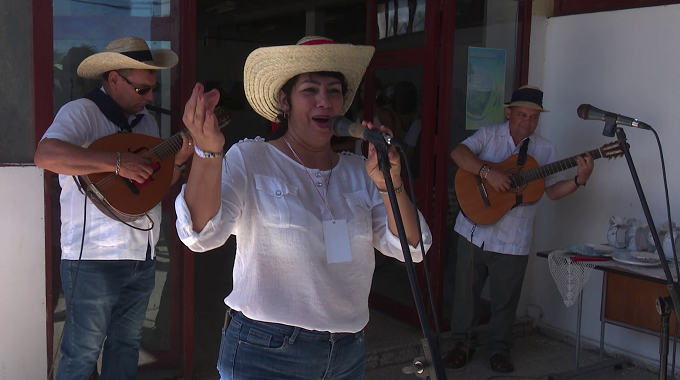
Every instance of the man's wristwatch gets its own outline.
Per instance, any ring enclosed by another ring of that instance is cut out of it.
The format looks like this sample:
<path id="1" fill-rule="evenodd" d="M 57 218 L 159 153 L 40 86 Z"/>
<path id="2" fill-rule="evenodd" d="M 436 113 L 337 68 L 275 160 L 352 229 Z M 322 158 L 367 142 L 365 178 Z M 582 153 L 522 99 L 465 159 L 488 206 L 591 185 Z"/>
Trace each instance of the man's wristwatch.
<path id="1" fill-rule="evenodd" d="M 578 181 L 578 176 L 577 174 L 574 178 L 574 182 L 577 186 L 578 187 L 585 187 L 586 183 L 580 184 Z"/>

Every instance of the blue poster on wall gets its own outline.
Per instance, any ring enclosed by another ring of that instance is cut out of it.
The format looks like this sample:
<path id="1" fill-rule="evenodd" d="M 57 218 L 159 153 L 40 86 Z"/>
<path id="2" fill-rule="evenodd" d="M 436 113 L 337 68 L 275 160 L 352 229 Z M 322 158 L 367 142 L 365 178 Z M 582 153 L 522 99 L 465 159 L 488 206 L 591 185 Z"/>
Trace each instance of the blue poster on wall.
<path id="1" fill-rule="evenodd" d="M 506 62 L 506 50 L 498 49 L 468 47 L 468 60 L 466 106 L 466 130 L 475 130 L 482 126 L 499 124 L 504 122 L 504 107 L 503 109 Z"/>

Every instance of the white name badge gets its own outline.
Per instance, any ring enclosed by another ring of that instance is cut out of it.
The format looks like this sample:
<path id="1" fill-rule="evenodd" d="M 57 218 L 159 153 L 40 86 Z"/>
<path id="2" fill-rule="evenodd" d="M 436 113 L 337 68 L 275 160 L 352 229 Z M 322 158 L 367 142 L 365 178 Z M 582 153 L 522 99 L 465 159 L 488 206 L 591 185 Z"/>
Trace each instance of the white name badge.
<path id="1" fill-rule="evenodd" d="M 328 264 L 346 262 L 351 262 L 351 251 L 349 241 L 349 234 L 346 220 L 336 220 L 334 221 L 323 221 L 323 228 L 327 257 Z"/>

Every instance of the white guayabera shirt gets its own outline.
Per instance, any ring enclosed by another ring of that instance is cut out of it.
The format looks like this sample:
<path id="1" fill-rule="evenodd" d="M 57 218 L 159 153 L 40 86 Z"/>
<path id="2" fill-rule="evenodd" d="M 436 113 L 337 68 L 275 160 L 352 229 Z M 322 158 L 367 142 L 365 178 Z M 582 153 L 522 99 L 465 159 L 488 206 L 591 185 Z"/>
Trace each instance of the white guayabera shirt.
<path id="1" fill-rule="evenodd" d="M 474 232 L 472 244 L 482 248 L 487 251 L 515 255 L 528 255 L 530 250 L 533 222 L 538 204 L 534 202 L 520 205 L 511 209 L 496 223 L 486 226 L 478 225 Z M 494 126 L 482 127 L 474 134 L 462 142 L 481 160 L 492 162 L 502 162 L 514 154 L 518 154 L 524 140 L 516 145 L 509 131 L 509 122 Z M 555 146 L 550 141 L 535 133 L 530 136 L 527 154 L 533 157 L 540 166 L 553 162 L 557 160 L 557 152 Z M 457 217 L 454 230 L 470 241 L 470 235 L 474 224 L 461 213 Z M 545 178 L 545 187 L 550 186 L 564 179 L 559 172 Z"/>

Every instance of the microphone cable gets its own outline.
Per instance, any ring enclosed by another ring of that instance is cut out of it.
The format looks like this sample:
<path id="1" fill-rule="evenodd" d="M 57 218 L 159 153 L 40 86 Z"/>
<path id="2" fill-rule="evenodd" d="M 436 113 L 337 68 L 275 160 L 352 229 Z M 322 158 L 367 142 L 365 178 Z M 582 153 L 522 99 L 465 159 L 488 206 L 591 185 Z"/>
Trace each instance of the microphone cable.
<path id="1" fill-rule="evenodd" d="M 680 279 L 680 269 L 676 249 L 675 239 L 673 235 L 674 230 L 671 217 L 671 212 L 667 179 L 665 163 L 662 147 L 659 136 L 656 131 L 656 130 L 650 127 L 650 129 L 653 133 L 656 139 L 659 151 L 662 170 L 662 174 L 664 186 L 669 232 L 671 235 L 671 244 L 677 279 Z M 675 371 L 676 353 L 678 334 L 679 321 L 677 315 L 676 317 L 675 332 L 673 348 L 671 378 L 675 378 Z"/>
<path id="2" fill-rule="evenodd" d="M 64 326 L 61 331 L 57 346 L 56 352 L 54 353 L 47 378 L 47 380 L 51 380 L 54 373 L 56 359 L 60 351 L 60 347 L 62 342 L 64 333 L 69 315 L 72 305 L 74 291 L 79 270 L 79 267 L 82 260 L 85 236 L 87 215 L 87 195 L 84 196 L 83 221 L 83 226 L 81 240 L 81 245 L 73 280 L 71 286 L 69 298 L 69 302 L 65 306 L 65 317 Z"/>

